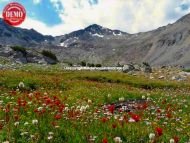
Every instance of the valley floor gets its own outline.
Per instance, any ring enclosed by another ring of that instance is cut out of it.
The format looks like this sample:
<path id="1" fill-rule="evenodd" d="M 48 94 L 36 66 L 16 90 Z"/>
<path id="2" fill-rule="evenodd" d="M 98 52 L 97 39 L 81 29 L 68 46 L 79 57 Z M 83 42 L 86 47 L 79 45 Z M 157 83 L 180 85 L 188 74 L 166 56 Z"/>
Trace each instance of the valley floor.
<path id="1" fill-rule="evenodd" d="M 132 75 L 120 72 L 86 71 L 66 71 L 56 68 L 43 68 L 30 66 L 18 69 L 8 69 L 0 70 L 0 142 L 38 143 L 94 143 L 149 143 L 161 142 L 180 143 L 190 142 L 190 81 L 188 76 L 183 80 L 170 80 L 174 77 L 168 75 L 169 71 L 159 70 L 149 74 L 138 73 Z"/>

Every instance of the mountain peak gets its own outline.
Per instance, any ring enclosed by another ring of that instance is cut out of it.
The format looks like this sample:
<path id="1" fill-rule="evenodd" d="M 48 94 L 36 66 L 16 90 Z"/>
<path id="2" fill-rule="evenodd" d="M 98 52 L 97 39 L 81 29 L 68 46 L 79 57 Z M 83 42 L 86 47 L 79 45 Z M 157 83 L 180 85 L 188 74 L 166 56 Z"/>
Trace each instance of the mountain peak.
<path id="1" fill-rule="evenodd" d="M 90 25 L 83 30 L 85 30 L 90 32 L 101 31 L 104 29 L 103 27 L 97 24 L 93 24 L 91 25 Z"/>
<path id="2" fill-rule="evenodd" d="M 99 35 L 99 38 L 101 34 L 102 36 L 101 37 L 105 36 L 106 35 L 112 35 L 117 36 L 115 35 L 120 35 L 125 34 L 123 35 L 128 34 L 119 30 L 114 30 L 107 28 L 104 27 L 97 24 L 93 24 L 91 25 L 90 25 L 83 30 L 91 34 L 95 34 L 93 35 L 97 36 Z"/>
<path id="3" fill-rule="evenodd" d="M 103 27 L 97 24 L 93 24 L 91 25 L 90 25 L 86 28 L 90 28 L 94 27 L 98 28 L 102 28 Z"/>

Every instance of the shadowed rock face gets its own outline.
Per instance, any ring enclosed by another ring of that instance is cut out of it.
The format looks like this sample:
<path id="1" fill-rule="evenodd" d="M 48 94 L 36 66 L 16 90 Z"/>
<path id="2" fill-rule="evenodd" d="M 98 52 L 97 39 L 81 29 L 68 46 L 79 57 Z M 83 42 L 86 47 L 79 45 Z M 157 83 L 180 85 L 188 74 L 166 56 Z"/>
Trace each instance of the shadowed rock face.
<path id="1" fill-rule="evenodd" d="M 172 65 L 179 65 L 187 67 L 190 67 L 190 57 L 189 59 L 190 51 L 190 13 L 180 19 L 176 22 L 149 32 L 140 33 L 134 34 L 130 34 L 117 30 L 113 30 L 100 26 L 96 24 L 88 26 L 87 28 L 83 29 L 61 36 L 53 37 L 49 36 L 45 36 L 33 30 L 28 30 L 19 28 L 15 28 L 8 26 L 1 21 L 0 22 L 0 44 L 5 45 L 16 45 L 14 44 L 25 45 L 39 49 L 44 48 L 49 49 L 55 53 L 60 61 L 65 61 L 75 63 L 82 61 L 95 64 L 99 63 L 107 66 L 108 65 L 127 64 L 132 62 L 137 63 L 147 62 L 151 65 L 155 66 Z"/>

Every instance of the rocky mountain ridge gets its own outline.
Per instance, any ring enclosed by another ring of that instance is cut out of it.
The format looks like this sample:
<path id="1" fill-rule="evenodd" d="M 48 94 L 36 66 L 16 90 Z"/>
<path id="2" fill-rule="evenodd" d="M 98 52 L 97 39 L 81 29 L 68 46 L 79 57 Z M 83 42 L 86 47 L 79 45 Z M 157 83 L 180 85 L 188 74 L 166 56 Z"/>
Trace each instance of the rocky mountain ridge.
<path id="1" fill-rule="evenodd" d="M 151 31 L 134 34 L 130 34 L 117 30 L 112 30 L 101 26 L 96 24 L 91 25 L 83 29 L 76 31 L 60 36 L 55 37 L 49 36 L 45 36 L 37 32 L 33 29 L 29 30 L 18 28 L 8 26 L 1 21 L 0 22 L 0 45 L 23 45 L 28 47 L 33 48 L 38 51 L 45 49 L 49 50 L 56 54 L 60 62 L 67 62 L 75 64 L 81 61 L 85 61 L 88 63 L 92 63 L 96 64 L 99 63 L 106 66 L 113 66 L 119 64 L 123 65 L 131 62 L 138 63 L 147 62 L 154 66 L 180 65 L 181 66 L 190 67 L 190 60 L 189 56 L 190 52 L 190 14 L 183 17 L 172 24 L 167 25 Z"/>

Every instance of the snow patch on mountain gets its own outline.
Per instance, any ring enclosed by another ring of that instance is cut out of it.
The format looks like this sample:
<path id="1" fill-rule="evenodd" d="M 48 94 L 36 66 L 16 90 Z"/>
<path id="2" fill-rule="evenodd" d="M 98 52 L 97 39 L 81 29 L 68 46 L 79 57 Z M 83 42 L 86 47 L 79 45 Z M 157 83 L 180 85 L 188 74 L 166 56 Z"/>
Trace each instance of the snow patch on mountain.
<path id="1" fill-rule="evenodd" d="M 103 38 L 104 36 L 105 35 L 101 35 L 97 33 L 91 35 L 94 36 L 95 36 Z"/>
<path id="2" fill-rule="evenodd" d="M 65 47 L 69 47 L 69 45 L 77 41 L 78 39 L 78 37 L 72 37 L 74 38 L 70 38 L 60 43 L 59 46 Z"/>

